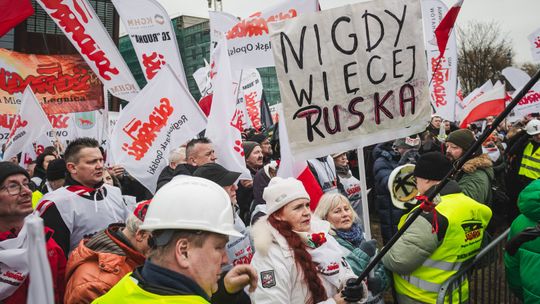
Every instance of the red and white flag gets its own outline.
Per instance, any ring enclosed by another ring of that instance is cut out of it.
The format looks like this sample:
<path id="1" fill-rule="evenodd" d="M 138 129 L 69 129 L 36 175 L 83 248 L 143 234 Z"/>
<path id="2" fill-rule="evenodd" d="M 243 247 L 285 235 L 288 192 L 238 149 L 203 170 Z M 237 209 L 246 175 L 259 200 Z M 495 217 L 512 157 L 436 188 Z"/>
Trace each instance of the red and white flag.
<path id="1" fill-rule="evenodd" d="M 194 137 L 206 127 L 206 118 L 187 89 L 176 76 L 170 66 L 166 65 L 158 73 L 144 88 L 133 101 L 128 104 L 121 112 L 116 123 L 111 139 L 111 149 L 115 163 L 123 165 L 127 171 L 153 193 L 155 192 L 159 175 L 167 165 L 167 160 L 170 150 L 178 147 Z"/>
<path id="2" fill-rule="evenodd" d="M 300 161 L 295 160 L 290 148 L 287 130 L 284 119 L 283 119 L 278 122 L 278 126 L 280 146 L 280 151 L 281 159 L 277 175 L 283 178 L 293 177 L 301 181 L 310 197 L 310 207 L 312 211 L 316 209 L 320 197 L 324 194 L 316 178 L 308 167 L 307 161 L 304 160 Z M 279 117 L 284 117 L 282 109 L 279 109 Z"/>
<path id="3" fill-rule="evenodd" d="M 271 7 L 252 13 L 247 17 L 240 20 L 235 19 L 232 15 L 219 12 L 210 12 L 211 37 L 216 40 L 211 41 L 211 45 L 215 45 L 221 35 L 225 35 L 227 40 L 228 48 L 228 53 L 230 57 L 232 70 L 237 70 L 247 68 L 255 68 L 271 66 L 275 65 L 270 42 L 268 23 L 290 19 L 302 14 L 314 12 L 318 10 L 318 0 L 300 0 L 292 1 L 284 0 Z"/>
<path id="4" fill-rule="evenodd" d="M 133 100 L 139 91 L 139 87 L 119 51 L 95 12 L 87 0 L 36 0 L 49 15 L 63 32 L 101 81 L 106 89 L 114 96 L 129 101 Z"/>
<path id="5" fill-rule="evenodd" d="M 540 83 L 535 84 L 517 104 L 508 118 L 508 122 L 513 122 L 521 119 L 525 116 L 531 113 L 535 113 L 540 112 Z M 502 74 L 515 89 L 514 94 L 510 98 L 510 99 L 516 96 L 520 92 L 522 87 L 530 80 L 530 76 L 525 72 L 517 68 L 511 67 L 506 67 L 502 72 Z"/>
<path id="6" fill-rule="evenodd" d="M 179 79 L 183 82 L 184 86 L 188 87 L 183 65 L 175 33 L 169 16 L 166 10 L 155 0 L 111 0 L 117 10 L 132 43 L 144 75 L 147 80 L 151 80 L 165 63 L 169 64 Z"/>
<path id="7" fill-rule="evenodd" d="M 25 148 L 25 146 L 30 145 L 39 137 L 52 129 L 52 126 L 41 106 L 31 89 L 28 85 L 24 92 L 19 112 L 13 125 L 10 131 L 8 139 L 6 143 L 6 148 L 4 154 L 4 160 L 8 160 L 12 157 L 15 156 Z"/>
<path id="8" fill-rule="evenodd" d="M 506 94 L 504 84 L 498 83 L 490 90 L 484 93 L 471 102 L 465 109 L 461 120 L 460 128 L 466 128 L 467 124 L 469 124 L 480 119 L 486 118 L 488 116 L 496 116 L 504 111 L 506 102 Z"/>
<path id="9" fill-rule="evenodd" d="M 20 160 L 19 165 L 24 168 L 33 161 L 35 161 L 38 155 L 43 154 L 45 147 L 53 145 L 47 134 L 43 134 L 38 137 L 36 141 L 28 145 L 23 149 Z"/>
<path id="10" fill-rule="evenodd" d="M 435 30 L 435 35 L 437 39 L 437 43 L 441 56 L 443 56 L 446 49 L 446 46 L 458 15 L 464 0 L 458 0 L 448 11 L 438 26 Z"/>
<path id="11" fill-rule="evenodd" d="M 222 38 L 218 43 L 211 57 L 211 77 L 214 94 L 206 131 L 206 135 L 213 143 L 218 163 L 229 170 L 241 173 L 240 179 L 252 179 L 249 171 L 246 167 L 244 156 L 244 151 L 242 145 L 241 131 L 243 126 L 243 112 L 237 108 L 237 99 L 234 90 L 229 57 L 227 53 L 227 42 Z"/>

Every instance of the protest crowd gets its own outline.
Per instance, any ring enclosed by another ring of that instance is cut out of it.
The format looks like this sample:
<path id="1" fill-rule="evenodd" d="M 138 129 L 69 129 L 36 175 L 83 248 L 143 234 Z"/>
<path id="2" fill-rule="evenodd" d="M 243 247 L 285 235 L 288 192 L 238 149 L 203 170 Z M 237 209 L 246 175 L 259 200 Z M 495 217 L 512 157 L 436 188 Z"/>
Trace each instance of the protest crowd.
<path id="1" fill-rule="evenodd" d="M 239 107 L 237 100 L 251 88 L 235 70 L 240 59 L 235 40 L 254 19 L 234 20 L 215 41 L 199 103 L 189 93 L 179 54 L 166 55 L 169 63 L 146 75 L 148 84 L 140 91 L 136 83 L 119 89 L 103 69 L 110 68 L 86 55 L 80 42 L 80 52 L 109 93 L 129 101 L 117 117 L 116 125 L 95 136 L 79 133 L 66 140 L 46 134 L 53 130 L 49 110 L 40 104 L 41 93 L 31 84 L 21 92 L 22 102 L 16 112 L 0 111 L 14 116 L 8 137 L 2 144 L 0 167 L 0 304 L 41 303 L 436 303 L 442 286 L 498 236 L 508 232 L 508 243 L 504 257 L 504 274 L 509 290 L 524 303 L 540 303 L 540 262 L 540 113 L 531 110 L 493 124 L 511 98 L 500 84 L 459 103 L 462 113 L 451 115 L 431 99 L 432 82 L 424 59 L 406 60 L 414 72 L 407 81 L 394 70 L 393 83 L 375 79 L 386 66 L 371 74 L 357 76 L 340 62 L 329 64 L 331 51 L 340 51 L 340 58 L 356 52 L 347 50 L 344 41 L 354 36 L 355 45 L 364 38 L 338 30 L 351 19 L 338 19 L 332 27 L 332 50 L 313 44 L 307 30 L 305 64 L 294 48 L 303 24 L 340 14 L 315 15 L 316 1 L 300 1 L 297 15 L 277 15 L 267 27 L 266 43 L 275 48 L 269 59 L 277 70 L 283 106 L 274 117 L 265 111 L 266 102 L 260 95 L 255 112 Z M 419 1 L 407 0 L 408 9 L 419 14 L 402 15 L 398 30 L 389 27 L 401 13 L 377 11 L 372 1 L 335 10 L 372 10 L 396 46 L 409 43 L 423 46 L 423 37 L 414 34 L 421 18 Z M 72 10 L 72 6 L 54 7 L 63 1 L 37 0 L 66 33 L 78 31 L 66 24 L 58 12 Z M 470 279 L 464 278 L 450 294 L 455 301 L 469 303 Z M 323 72 L 323 82 L 308 94 L 302 87 L 312 86 L 312 75 Z M 386 245 L 388 249 L 363 280 L 358 279 Z M 384 7 L 397 11 L 403 5 L 400 1 L 383 0 Z M 114 0 L 120 15 L 127 14 L 129 4 Z M 321 29 L 316 39 L 329 39 L 330 29 Z M 118 64 L 123 80 L 128 82 L 134 78 Z M 397 51 L 370 44 L 366 44 L 382 53 Z M 336 65 L 339 72 L 327 78 L 326 71 Z M 503 98 L 485 99 L 499 89 Z M 405 224 L 419 208 L 420 213 L 409 226 Z M 109 57 L 120 53 L 101 47 Z M 485 103 L 481 110 L 473 109 L 480 99 Z M 483 142 L 475 145 L 487 130 L 491 131 Z M 354 56 L 361 63 L 369 53 Z M 405 229 L 398 239 L 392 239 L 404 225 Z M 407 36 L 408 42 L 399 41 L 400 35 Z M 333 76 L 345 72 L 345 80 Z M 375 106 L 362 102 L 373 98 Z M 87 40 L 99 34 L 89 32 Z M 372 89 L 361 83 L 369 80 Z"/>

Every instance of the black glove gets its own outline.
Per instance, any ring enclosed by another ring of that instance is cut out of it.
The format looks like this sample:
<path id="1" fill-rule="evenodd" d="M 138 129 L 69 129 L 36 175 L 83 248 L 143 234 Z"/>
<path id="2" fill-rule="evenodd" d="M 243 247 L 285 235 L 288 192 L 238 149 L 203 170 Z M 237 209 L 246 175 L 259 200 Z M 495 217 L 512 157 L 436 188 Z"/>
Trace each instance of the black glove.
<path id="1" fill-rule="evenodd" d="M 369 257 L 375 256 L 374 255 L 376 251 L 376 240 L 371 240 L 369 241 L 365 241 L 360 244 L 359 249 L 366 253 Z"/>
<path id="2" fill-rule="evenodd" d="M 342 289 L 342 294 L 344 298 L 347 302 L 358 302 L 364 298 L 366 290 L 364 289 L 364 285 L 360 280 L 357 284 L 357 279 L 351 278 L 346 281 L 346 284 L 343 290 Z"/>
<path id="3" fill-rule="evenodd" d="M 383 291 L 383 281 L 381 278 L 375 277 L 368 277 L 367 283 L 368 289 L 369 290 L 371 291 L 373 295 L 376 295 Z"/>

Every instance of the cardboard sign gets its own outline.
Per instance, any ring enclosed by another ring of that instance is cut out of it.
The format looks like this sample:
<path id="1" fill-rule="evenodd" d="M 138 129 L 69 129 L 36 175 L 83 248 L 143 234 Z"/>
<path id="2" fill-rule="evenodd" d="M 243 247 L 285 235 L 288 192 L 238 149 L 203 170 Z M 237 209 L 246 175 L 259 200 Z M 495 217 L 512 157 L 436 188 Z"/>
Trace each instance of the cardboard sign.
<path id="1" fill-rule="evenodd" d="M 306 159 L 406 136 L 423 130 L 429 119 L 431 111 L 428 94 L 428 77 L 426 73 L 420 2 L 412 0 L 401 1 L 386 0 L 360 3 L 312 14 L 299 16 L 287 21 L 270 24 L 272 42 L 281 96 L 291 149 L 297 158 Z"/>

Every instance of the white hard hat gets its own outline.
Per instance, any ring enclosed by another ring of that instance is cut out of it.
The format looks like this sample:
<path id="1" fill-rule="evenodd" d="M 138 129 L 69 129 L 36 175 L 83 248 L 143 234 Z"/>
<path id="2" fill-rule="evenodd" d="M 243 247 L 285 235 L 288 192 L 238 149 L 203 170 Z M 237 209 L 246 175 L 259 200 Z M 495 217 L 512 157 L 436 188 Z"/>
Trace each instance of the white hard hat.
<path id="1" fill-rule="evenodd" d="M 397 208 L 402 209 L 409 209 L 405 204 L 407 203 L 412 204 L 415 202 L 415 198 L 418 194 L 418 190 L 417 190 L 413 172 L 414 172 L 415 165 L 411 164 L 405 164 L 394 169 L 391 173 L 388 180 L 388 187 L 393 205 Z"/>
<path id="2" fill-rule="evenodd" d="M 529 121 L 526 126 L 525 129 L 528 135 L 535 135 L 540 133 L 540 121 L 536 119 L 532 119 L 534 120 Z"/>
<path id="3" fill-rule="evenodd" d="M 219 234 L 240 237 L 243 235 L 234 229 L 234 217 L 230 197 L 224 189 L 215 183 L 209 180 L 197 177 L 187 176 L 178 176 L 157 191 L 148 209 L 143 223 L 139 229 L 150 231 L 167 229 L 190 230 L 197 230 L 213 232 Z"/>

